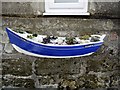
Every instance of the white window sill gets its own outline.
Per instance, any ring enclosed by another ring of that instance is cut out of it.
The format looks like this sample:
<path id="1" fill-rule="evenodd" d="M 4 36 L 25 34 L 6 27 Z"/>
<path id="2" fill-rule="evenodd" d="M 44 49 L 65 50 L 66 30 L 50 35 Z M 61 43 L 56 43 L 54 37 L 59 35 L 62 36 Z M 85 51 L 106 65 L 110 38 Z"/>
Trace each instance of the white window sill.
<path id="1" fill-rule="evenodd" d="M 46 12 L 42 14 L 45 15 L 87 15 L 87 16 L 91 14 L 87 12 L 86 12 L 82 13 L 84 12 L 74 13 L 76 12 L 71 13 L 73 12 L 68 13 L 67 11 L 67 13 L 63 12 L 64 13 L 58 12 Z"/>

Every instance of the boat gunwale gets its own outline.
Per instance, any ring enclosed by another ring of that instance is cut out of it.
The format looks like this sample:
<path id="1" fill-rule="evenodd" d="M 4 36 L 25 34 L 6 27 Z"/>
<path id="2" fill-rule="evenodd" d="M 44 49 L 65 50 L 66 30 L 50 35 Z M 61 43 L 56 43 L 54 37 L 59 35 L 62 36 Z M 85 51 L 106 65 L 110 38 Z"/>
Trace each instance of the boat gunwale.
<path id="1" fill-rule="evenodd" d="M 71 48 L 69 47 L 82 46 L 80 47 L 90 45 L 94 45 L 98 44 L 98 45 L 103 43 L 103 40 L 102 40 L 95 42 L 91 42 L 82 44 L 78 44 L 66 45 L 60 45 L 50 44 L 46 44 L 35 41 L 34 40 L 23 37 L 20 35 L 18 35 L 20 34 L 16 32 L 9 28 L 5 28 L 7 29 L 11 32 L 16 35 L 20 38 L 24 40 L 26 40 L 33 43 L 40 45 L 51 47 L 57 47 L 55 48 L 63 47 L 67 47 Z"/>

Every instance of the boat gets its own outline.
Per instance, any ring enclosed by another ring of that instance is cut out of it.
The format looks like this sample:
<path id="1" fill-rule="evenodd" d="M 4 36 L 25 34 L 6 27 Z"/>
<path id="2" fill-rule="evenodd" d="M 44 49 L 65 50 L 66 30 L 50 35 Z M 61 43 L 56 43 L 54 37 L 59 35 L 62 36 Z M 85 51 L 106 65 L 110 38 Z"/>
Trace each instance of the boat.
<path id="1" fill-rule="evenodd" d="M 50 58 L 69 58 L 76 57 L 87 56 L 92 54 L 98 50 L 100 48 L 104 41 L 104 37 L 106 36 L 105 34 L 101 35 L 90 35 L 93 36 L 97 36 L 99 37 L 99 41 L 94 42 L 94 41 L 92 42 L 82 43 L 70 45 L 66 45 L 50 44 L 46 44 L 32 40 L 32 39 L 27 38 L 27 36 L 25 36 L 29 33 L 22 34 L 15 31 L 9 28 L 6 28 L 6 31 L 8 35 L 10 42 L 15 49 L 16 50 L 21 53 L 28 55 L 39 57 Z"/>

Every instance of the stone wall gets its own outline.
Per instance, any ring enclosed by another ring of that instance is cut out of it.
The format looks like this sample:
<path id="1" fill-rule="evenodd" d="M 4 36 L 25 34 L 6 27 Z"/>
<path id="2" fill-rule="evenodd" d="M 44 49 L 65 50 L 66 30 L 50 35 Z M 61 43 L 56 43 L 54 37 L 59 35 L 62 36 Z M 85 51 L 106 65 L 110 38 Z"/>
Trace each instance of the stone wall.
<path id="1" fill-rule="evenodd" d="M 28 17 L 41 16 L 45 11 L 44 0 L 41 0 L 37 2 L 2 2 L 2 8 L 5 8 L 3 9 L 2 10 L 2 14 L 5 15 L 14 16 L 12 15 Z M 119 13 L 120 13 L 119 6 L 120 2 L 119 4 L 119 0 L 89 0 L 88 12 L 92 15 L 90 16 L 96 17 L 94 16 L 99 16 L 99 17 L 101 16 L 114 18 L 118 18 L 120 16 Z"/>
<path id="2" fill-rule="evenodd" d="M 44 3 L 42 2 L 2 2 L 2 8 L 5 8 L 3 9 L 2 10 L 2 14 L 9 15 L 18 15 L 21 16 L 19 15 L 28 16 L 26 15 L 30 16 L 37 15 L 42 15 L 42 14 L 44 11 Z"/>
<path id="3" fill-rule="evenodd" d="M 119 46 L 120 44 L 119 39 L 120 35 L 119 32 L 120 28 L 120 24 L 119 15 L 117 14 L 118 10 L 118 6 L 117 3 L 114 5 L 115 2 L 107 4 L 105 2 L 101 4 L 97 2 L 91 3 L 89 7 L 89 11 L 91 12 L 92 16 L 88 17 L 73 16 L 67 17 L 69 16 L 51 16 L 53 17 L 46 16 L 48 17 L 39 16 L 35 16 L 40 14 L 43 9 L 39 9 L 41 6 L 39 8 L 38 2 L 36 8 L 34 6 L 37 4 L 33 3 L 26 3 L 21 2 L 13 3 L 3 2 L 2 14 L 3 14 L 2 18 L 2 22 L 0 32 L 0 54 L 2 61 L 2 88 L 13 88 L 17 87 L 28 88 L 43 88 L 52 89 L 54 88 L 62 90 L 76 90 L 80 89 L 82 90 L 89 89 L 87 90 L 93 89 L 110 90 L 108 89 L 115 90 L 119 90 L 120 86 L 120 76 L 119 69 L 120 71 L 119 50 Z M 105 39 L 104 44 L 97 52 L 90 56 L 75 58 L 59 59 L 41 58 L 29 56 L 22 54 L 18 53 L 11 45 L 9 42 L 9 40 L 5 30 L 6 27 L 9 27 L 15 30 L 19 29 L 27 31 L 32 31 L 30 32 L 34 33 L 63 36 L 78 36 L 87 34 L 104 33 L 107 35 Z M 112 8 L 102 8 L 106 6 L 111 7 L 112 5 Z M 7 8 L 6 4 L 8 5 L 9 3 L 9 8 Z M 36 13 L 38 9 L 39 11 L 40 13 Z M 36 9 L 35 13 L 34 9 Z"/>

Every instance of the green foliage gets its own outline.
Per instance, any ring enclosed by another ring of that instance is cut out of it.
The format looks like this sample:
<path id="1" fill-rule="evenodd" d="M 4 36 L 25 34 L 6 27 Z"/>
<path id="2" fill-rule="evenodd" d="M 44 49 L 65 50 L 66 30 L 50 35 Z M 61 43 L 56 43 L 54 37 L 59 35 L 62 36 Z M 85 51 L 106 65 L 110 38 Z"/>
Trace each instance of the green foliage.
<path id="1" fill-rule="evenodd" d="M 31 35 L 27 35 L 27 38 L 31 39 L 38 36 L 36 35 L 38 34 L 33 34 Z"/>
<path id="2" fill-rule="evenodd" d="M 66 37 L 66 42 L 68 45 L 75 44 L 75 38 L 71 37 Z"/>
<path id="3" fill-rule="evenodd" d="M 91 35 L 85 35 L 81 37 L 79 38 L 81 39 L 88 40 L 90 36 Z"/>

